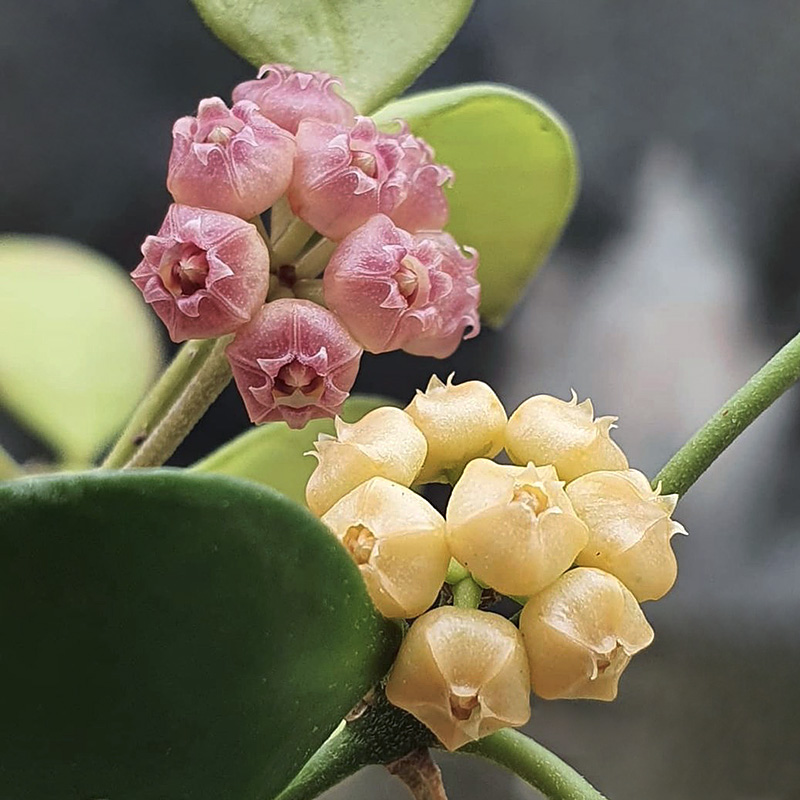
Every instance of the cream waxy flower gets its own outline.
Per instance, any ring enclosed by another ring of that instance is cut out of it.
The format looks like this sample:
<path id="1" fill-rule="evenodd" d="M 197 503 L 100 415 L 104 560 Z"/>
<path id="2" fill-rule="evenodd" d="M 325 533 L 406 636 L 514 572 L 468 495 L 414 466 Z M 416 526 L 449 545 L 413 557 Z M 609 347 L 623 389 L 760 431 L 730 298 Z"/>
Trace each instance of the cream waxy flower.
<path id="1" fill-rule="evenodd" d="M 526 467 L 501 465 L 487 459 L 476 459 L 469 463 L 454 488 L 447 507 L 447 538 L 452 555 L 471 572 L 476 579 L 504 594 L 528 596 L 537 593 L 565 572 L 589 539 L 587 528 L 576 515 L 554 468 L 547 466 L 538 468 L 531 464 Z"/>
<path id="2" fill-rule="evenodd" d="M 261 114 L 255 104 L 246 100 L 236 103 L 230 110 L 219 97 L 201 100 L 196 117 L 189 116 L 178 119 L 173 128 L 173 145 L 168 168 L 167 188 L 178 203 L 218 210 L 248 219 L 262 213 L 285 193 L 291 180 L 295 147 L 293 137 Z"/>
<path id="3" fill-rule="evenodd" d="M 291 428 L 302 428 L 310 419 L 336 416 L 355 381 L 359 367 L 362 350 L 343 327 L 334 314 L 310 301 L 295 299 L 279 299 L 265 305 L 249 324 L 240 330 L 226 351 L 236 384 L 253 423 L 284 420 Z"/>
<path id="4" fill-rule="evenodd" d="M 520 617 L 520 626 L 528 656 L 533 691 L 544 699 L 584 699 L 613 700 L 617 694 L 619 678 L 632 656 L 652 643 L 654 634 L 633 595 L 617 578 L 599 569 L 579 567 L 569 571 L 527 602 Z"/>
<path id="5" fill-rule="evenodd" d="M 624 470 L 628 468 L 627 457 L 610 437 L 610 431 L 617 417 L 608 416 L 595 418 L 592 404 L 589 399 L 579 403 L 573 391 L 572 400 L 566 401 L 547 395 L 537 395 L 523 402 L 510 417 L 505 436 L 505 449 L 514 463 L 523 465 L 529 463 L 554 465 L 561 480 L 569 482 L 586 473 L 598 470 Z"/>
<path id="6" fill-rule="evenodd" d="M 305 119 L 312 119 L 349 126 L 353 124 L 355 117 L 354 108 L 336 92 L 336 87 L 341 85 L 341 81 L 323 72 L 302 72 L 283 64 L 269 64 L 261 67 L 255 80 L 246 81 L 234 88 L 232 97 L 234 101 L 249 100 L 255 103 L 263 115 L 285 130 L 295 134 L 301 121 Z"/>
<path id="7" fill-rule="evenodd" d="M 577 514 L 588 525 L 589 537 L 587 545 L 578 556 L 577 563 L 583 566 L 600 568 L 618 577 L 640 602 L 659 599 L 671 589 L 677 576 L 677 563 L 669 541 L 677 533 L 686 533 L 684 527 L 670 518 L 678 501 L 678 495 L 661 495 L 660 490 L 654 491 L 646 477 L 636 470 L 591 472 L 573 481 L 566 490 Z"/>
<path id="8" fill-rule="evenodd" d="M 505 727 L 519 727 L 530 719 L 530 689 L 528 665 L 520 633 L 508 620 L 496 614 L 475 610 L 444 606 L 428 612 L 413 623 L 402 644 L 386 686 L 386 695 L 391 703 L 409 712 L 428 727 L 450 752 Z"/>
<path id="9" fill-rule="evenodd" d="M 395 225 L 387 216 L 380 214 L 374 216 L 346 237 L 335 250 L 324 273 L 324 292 L 327 305 L 338 314 L 355 338 L 370 352 L 379 353 L 401 348 L 413 353 L 443 358 L 452 354 L 463 338 L 473 338 L 480 329 L 478 310 L 480 287 L 475 277 L 478 261 L 476 253 L 469 250 L 466 256 L 452 237 L 444 233 L 411 234 Z"/>
<path id="10" fill-rule="evenodd" d="M 406 410 L 428 441 L 428 453 L 418 479 L 419 483 L 438 482 L 455 482 L 468 462 L 475 458 L 496 456 L 502 448 L 507 417 L 501 402 L 487 384 L 476 380 L 454 385 L 450 376 L 446 384 L 434 375 L 430 380 L 425 392 L 418 391 Z"/>
<path id="11" fill-rule="evenodd" d="M 336 418 L 336 437 L 322 435 L 315 445 L 318 463 L 306 486 L 306 499 L 309 507 L 316 515 L 322 515 L 350 491 L 370 478 L 380 476 L 409 487 L 418 474 L 427 453 L 427 444 L 424 436 L 405 412 L 395 407 L 382 407 L 373 410 L 352 425 Z"/>
<path id="12" fill-rule="evenodd" d="M 444 581 L 450 557 L 445 538 L 444 520 L 428 501 L 408 488 L 381 477 L 375 477 L 361 484 L 346 495 L 321 517 L 348 551 L 358 565 L 374 604 L 383 615 L 392 618 L 408 618 L 420 615 L 434 603 Z"/>
<path id="13" fill-rule="evenodd" d="M 254 226 L 235 216 L 215 211 L 174 204 L 170 207 L 157 235 L 147 237 L 142 246 L 143 259 L 131 274 L 132 280 L 167 328 L 173 342 L 215 337 L 230 333 L 245 325 L 262 305 L 267 294 L 269 281 L 269 252 Z"/>

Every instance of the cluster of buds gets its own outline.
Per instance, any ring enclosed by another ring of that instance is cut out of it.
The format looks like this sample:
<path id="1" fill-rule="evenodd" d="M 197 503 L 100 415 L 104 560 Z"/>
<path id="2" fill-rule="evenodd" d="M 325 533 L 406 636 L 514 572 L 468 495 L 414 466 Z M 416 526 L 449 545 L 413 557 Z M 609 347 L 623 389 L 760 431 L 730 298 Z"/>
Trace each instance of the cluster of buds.
<path id="1" fill-rule="evenodd" d="M 201 100 L 196 114 L 176 121 L 166 184 L 174 200 L 158 233 L 142 245 L 143 259 L 132 274 L 133 281 L 165 324 L 173 341 L 234 335 L 226 356 L 252 422 L 281 420 L 300 428 L 311 418 L 335 416 L 352 387 L 363 350 L 378 353 L 401 349 L 413 354 L 443 358 L 452 354 L 461 340 L 479 332 L 477 254 L 442 231 L 449 215 L 445 191 L 453 172 L 435 162 L 433 150 L 399 121 L 395 131 L 380 131 L 371 118 L 359 116 L 337 89 L 341 82 L 324 73 L 296 71 L 286 65 L 266 65 L 254 79 L 234 88 L 231 107 L 218 97 Z M 269 235 L 260 216 L 272 208 Z"/>
<path id="2" fill-rule="evenodd" d="M 451 751 L 502 727 L 523 725 L 530 717 L 530 690 L 545 699 L 615 699 L 620 676 L 633 655 L 652 643 L 653 634 L 639 603 L 660 598 L 674 585 L 677 569 L 670 538 L 685 529 L 670 518 L 678 498 L 653 489 L 642 473 L 629 468 L 627 458 L 610 436 L 615 417 L 595 417 L 591 402 L 540 395 L 527 399 L 509 418 L 496 394 L 485 383 L 473 381 L 457 385 L 434 377 L 406 408 L 380 407 L 351 425 L 336 419 L 336 436 L 322 436 L 315 446 L 318 464 L 306 487 L 307 502 L 358 564 L 374 604 L 387 617 L 412 621 L 386 685 L 388 700 L 422 720 Z M 517 624 L 493 611 L 449 605 L 444 583 L 465 580 L 522 604 Z M 453 485 L 444 517 L 416 489 L 435 481 Z M 511 464 L 491 460 L 504 450 Z"/>

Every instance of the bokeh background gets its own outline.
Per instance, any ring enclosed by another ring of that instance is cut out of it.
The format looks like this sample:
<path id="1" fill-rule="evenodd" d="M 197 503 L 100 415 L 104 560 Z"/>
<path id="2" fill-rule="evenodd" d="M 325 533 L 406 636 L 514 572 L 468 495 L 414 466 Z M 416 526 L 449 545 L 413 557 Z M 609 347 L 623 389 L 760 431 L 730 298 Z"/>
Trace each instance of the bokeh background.
<path id="1" fill-rule="evenodd" d="M 599 413 L 620 415 L 618 438 L 634 465 L 652 475 L 721 402 L 800 326 L 800 4 L 795 0 L 735 0 L 702 4 L 691 0 L 480 0 L 450 50 L 418 81 L 421 88 L 478 80 L 504 81 L 535 93 L 558 110 L 574 129 L 583 162 L 583 193 L 564 238 L 503 331 L 486 331 L 444 364 L 397 355 L 366 358 L 357 389 L 407 399 L 432 371 L 491 381 L 510 409 L 532 393 L 591 396 Z M 692 535 L 675 543 L 682 570 L 673 594 L 645 608 L 657 632 L 655 645 L 632 663 L 615 704 L 538 701 L 528 731 L 582 771 L 613 800 L 776 800 L 800 797 L 800 456 L 799 391 L 788 394 L 729 450 L 681 503 L 678 516 Z M 158 228 L 168 201 L 164 181 L 172 121 L 193 110 L 201 96 L 224 95 L 253 71 L 206 32 L 187 0 L 0 0 L 0 230 L 57 234 L 94 246 L 131 270 L 142 238 Z M 526 798 L 532 791 L 514 777 L 468 757 L 444 756 L 441 760 L 452 799 Z M 186 465 L 247 426 L 236 392 L 227 391 L 173 460 Z M 331 792 L 330 800 L 404 798 L 401 785 L 375 767 Z M 2 441 L 19 457 L 46 457 L 40 445 L 0 417 Z"/>

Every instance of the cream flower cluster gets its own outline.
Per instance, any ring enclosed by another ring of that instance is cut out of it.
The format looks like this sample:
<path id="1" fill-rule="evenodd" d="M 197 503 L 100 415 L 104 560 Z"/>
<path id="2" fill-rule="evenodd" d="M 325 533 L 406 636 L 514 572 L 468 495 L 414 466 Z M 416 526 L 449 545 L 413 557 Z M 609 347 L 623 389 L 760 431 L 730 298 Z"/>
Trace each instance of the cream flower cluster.
<path id="1" fill-rule="evenodd" d="M 652 642 L 653 632 L 638 604 L 662 597 L 672 586 L 678 573 L 670 537 L 685 530 L 671 518 L 678 496 L 660 494 L 641 472 L 629 468 L 626 456 L 610 436 L 615 417 L 595 417 L 591 402 L 540 395 L 529 398 L 509 418 L 496 394 L 484 382 L 444 383 L 435 376 L 405 409 L 378 407 L 353 425 L 337 421 L 335 437 L 322 436 L 315 446 L 318 464 L 306 487 L 307 505 L 324 521 L 358 565 L 375 606 L 388 618 L 413 619 L 385 688 L 390 701 L 423 721 L 450 750 L 504 727 L 524 725 L 530 715 L 530 689 L 545 699 L 570 698 L 615 699 L 619 677 L 633 656 Z M 496 612 L 446 605 L 445 580 L 469 580 L 523 604 L 518 627 Z M 453 484 L 444 518 L 415 488 L 432 481 Z M 512 464 L 491 460 L 504 450 Z"/>

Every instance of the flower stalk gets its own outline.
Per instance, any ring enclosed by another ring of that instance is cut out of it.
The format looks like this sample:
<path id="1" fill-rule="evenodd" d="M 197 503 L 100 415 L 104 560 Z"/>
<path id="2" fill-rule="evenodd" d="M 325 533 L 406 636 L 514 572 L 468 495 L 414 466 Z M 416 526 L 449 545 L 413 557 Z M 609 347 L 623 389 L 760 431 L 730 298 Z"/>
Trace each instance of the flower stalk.
<path id="1" fill-rule="evenodd" d="M 606 800 L 604 795 L 597 790 L 575 770 L 536 741 L 513 729 L 504 729 L 464 747 L 464 751 L 491 761 L 515 773 L 550 800 Z"/>
<path id="2" fill-rule="evenodd" d="M 183 345 L 173 360 L 136 410 L 114 446 L 102 464 L 106 469 L 119 469 L 137 466 L 159 466 L 166 461 L 230 380 L 230 370 L 224 357 L 224 348 L 231 337 L 224 337 L 220 339 L 192 340 Z"/>

